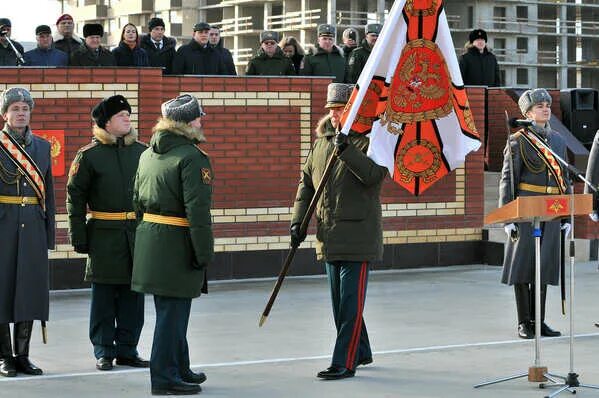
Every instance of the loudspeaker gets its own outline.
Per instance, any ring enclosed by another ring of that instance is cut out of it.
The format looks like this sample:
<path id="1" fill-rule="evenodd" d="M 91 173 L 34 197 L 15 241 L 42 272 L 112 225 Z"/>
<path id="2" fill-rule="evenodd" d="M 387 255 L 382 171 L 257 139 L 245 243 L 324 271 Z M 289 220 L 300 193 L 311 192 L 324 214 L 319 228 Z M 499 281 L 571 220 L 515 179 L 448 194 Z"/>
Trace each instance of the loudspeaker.
<path id="1" fill-rule="evenodd" d="M 562 121 L 564 124 L 580 142 L 589 148 L 592 144 L 595 134 L 599 127 L 599 91 L 594 89 L 582 88 L 575 88 L 573 89 L 565 89 L 560 91 L 560 103 L 562 114 Z"/>

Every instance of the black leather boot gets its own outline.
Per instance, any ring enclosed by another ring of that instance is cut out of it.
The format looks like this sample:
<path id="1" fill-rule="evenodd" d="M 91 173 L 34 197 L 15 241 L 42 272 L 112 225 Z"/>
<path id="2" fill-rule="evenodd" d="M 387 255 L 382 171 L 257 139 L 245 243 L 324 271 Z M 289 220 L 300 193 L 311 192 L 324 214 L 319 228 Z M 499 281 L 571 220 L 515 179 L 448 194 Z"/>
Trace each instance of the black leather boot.
<path id="1" fill-rule="evenodd" d="M 546 337 L 556 337 L 561 336 L 561 332 L 554 330 L 548 326 L 545 322 L 546 302 L 547 289 L 547 285 L 541 285 L 541 320 L 541 336 Z M 531 286 L 531 311 L 534 311 L 535 307 L 534 294 L 535 296 L 534 285 L 533 283 Z M 534 327 L 534 320 L 533 322 L 533 329 Z"/>
<path id="2" fill-rule="evenodd" d="M 16 377 L 16 368 L 12 350 L 10 331 L 10 328 L 8 323 L 4 324 L 0 324 L 0 376 L 9 377 Z"/>
<path id="3" fill-rule="evenodd" d="M 518 337 L 525 339 L 530 339 L 534 338 L 534 329 L 533 324 L 530 319 L 531 318 L 530 305 L 530 299 L 529 284 L 515 284 L 514 286 L 518 320 Z"/>
<path id="4" fill-rule="evenodd" d="M 24 322 L 15 323 L 14 334 L 14 343 L 16 367 L 17 371 L 29 375 L 41 375 L 43 371 L 29 361 L 29 348 L 33 324 L 33 320 Z"/>

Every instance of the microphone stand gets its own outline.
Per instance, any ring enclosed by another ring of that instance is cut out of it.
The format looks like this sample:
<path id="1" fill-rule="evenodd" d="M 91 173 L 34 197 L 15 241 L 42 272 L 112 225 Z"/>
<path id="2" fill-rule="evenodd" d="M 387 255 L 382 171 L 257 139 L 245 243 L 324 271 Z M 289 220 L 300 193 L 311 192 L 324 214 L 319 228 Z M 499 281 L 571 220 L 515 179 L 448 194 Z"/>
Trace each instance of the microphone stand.
<path id="1" fill-rule="evenodd" d="M 559 389 L 549 395 L 544 398 L 553 398 L 565 391 L 576 393 L 575 388 L 587 388 L 599 390 L 599 385 L 593 385 L 580 383 L 578 379 L 578 375 L 574 370 L 574 320 L 573 316 L 574 298 L 574 285 L 575 281 L 574 274 L 575 270 L 574 266 L 575 260 L 574 223 L 574 184 L 572 184 L 570 196 L 570 221 L 571 227 L 569 243 L 570 271 L 570 275 L 569 332 L 569 343 L 570 369 L 568 375 L 564 376 L 548 373 L 544 374 L 545 378 L 554 384 L 548 384 L 542 383 L 538 386 L 541 388 L 550 387 Z M 528 132 L 526 128 L 523 131 L 534 141 L 553 155 L 564 167 L 567 173 L 569 173 L 573 182 L 576 177 L 583 182 L 597 194 L 598 188 L 585 178 L 579 170 L 558 155 L 547 145 Z M 564 380 L 561 383 L 558 379 Z"/>
<path id="2" fill-rule="evenodd" d="M 15 54 L 17 59 L 17 66 L 20 66 L 25 64 L 25 61 L 21 53 L 17 50 L 12 41 L 8 36 L 9 35 L 5 35 L 4 37 Z"/>

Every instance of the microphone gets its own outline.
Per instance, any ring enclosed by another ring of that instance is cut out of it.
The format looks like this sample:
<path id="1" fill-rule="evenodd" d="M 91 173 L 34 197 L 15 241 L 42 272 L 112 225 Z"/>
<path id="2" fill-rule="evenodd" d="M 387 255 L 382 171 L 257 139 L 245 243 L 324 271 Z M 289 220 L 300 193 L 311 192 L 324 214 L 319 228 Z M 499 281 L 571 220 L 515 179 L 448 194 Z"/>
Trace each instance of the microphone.
<path id="1" fill-rule="evenodd" d="M 510 127 L 514 128 L 519 127 L 529 127 L 533 125 L 533 121 L 531 120 L 524 119 L 510 118 L 509 123 Z"/>

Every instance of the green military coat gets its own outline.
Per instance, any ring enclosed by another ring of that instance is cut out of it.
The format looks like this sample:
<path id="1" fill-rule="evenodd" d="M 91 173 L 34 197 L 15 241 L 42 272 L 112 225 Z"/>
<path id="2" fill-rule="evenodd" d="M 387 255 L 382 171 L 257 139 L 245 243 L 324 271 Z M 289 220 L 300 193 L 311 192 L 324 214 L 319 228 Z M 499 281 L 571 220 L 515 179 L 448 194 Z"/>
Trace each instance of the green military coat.
<path id="1" fill-rule="evenodd" d="M 365 39 L 363 39 L 361 45 L 357 48 L 352 51 L 349 57 L 348 64 L 348 70 L 347 83 L 355 84 L 357 81 L 371 53 L 372 48 Z"/>
<path id="2" fill-rule="evenodd" d="M 130 284 L 131 276 L 136 224 L 135 220 L 114 221 L 110 220 L 86 219 L 87 210 L 103 212 L 132 212 L 133 183 L 140 156 L 147 146 L 137 140 L 137 132 L 133 129 L 120 140 L 97 126 L 93 130 L 93 142 L 79 150 L 70 168 L 67 186 L 67 208 L 71 243 L 75 246 L 87 247 L 88 253 L 85 280 L 90 282 L 112 284 Z"/>
<path id="3" fill-rule="evenodd" d="M 346 70 L 343 52 L 338 46 L 333 46 L 332 52 L 328 53 L 317 45 L 315 47 L 315 53 L 306 55 L 300 67 L 300 75 L 313 76 L 335 76 L 333 82 L 341 83 L 345 82 L 345 72 Z"/>
<path id="4" fill-rule="evenodd" d="M 134 291 L 169 297 L 190 298 L 199 296 L 201 292 L 206 292 L 206 268 L 213 259 L 214 245 L 210 213 L 213 175 L 209 159 L 195 144 L 204 140 L 203 134 L 187 125 L 162 118 L 155 127 L 150 146 L 142 155 L 134 186 L 134 205 L 140 221 L 143 213 L 186 218 L 190 227 L 177 226 L 141 221 L 137 228 L 132 287 Z"/>
<path id="5" fill-rule="evenodd" d="M 270 57 L 266 54 L 262 48 L 259 49 L 258 54 L 251 59 L 250 60 L 246 68 L 246 75 L 277 76 L 296 75 L 295 69 L 290 58 L 286 57 L 280 48 L 278 46 L 274 55 Z"/>
<path id="6" fill-rule="evenodd" d="M 382 184 L 388 169 L 378 165 L 365 155 L 369 141 L 368 137 L 350 132 L 350 145 L 341 153 L 319 200 L 316 209 L 317 230 L 316 235 L 316 251 L 318 260 L 327 261 L 373 261 L 382 260 L 383 250 L 382 223 L 382 211 L 379 197 Z M 302 171 L 302 176 L 296 196 L 291 224 L 301 223 L 316 189 L 321 180 L 328 160 L 335 149 L 333 141 L 335 131 L 328 116 L 320 121 L 317 130 L 317 138 Z"/>

